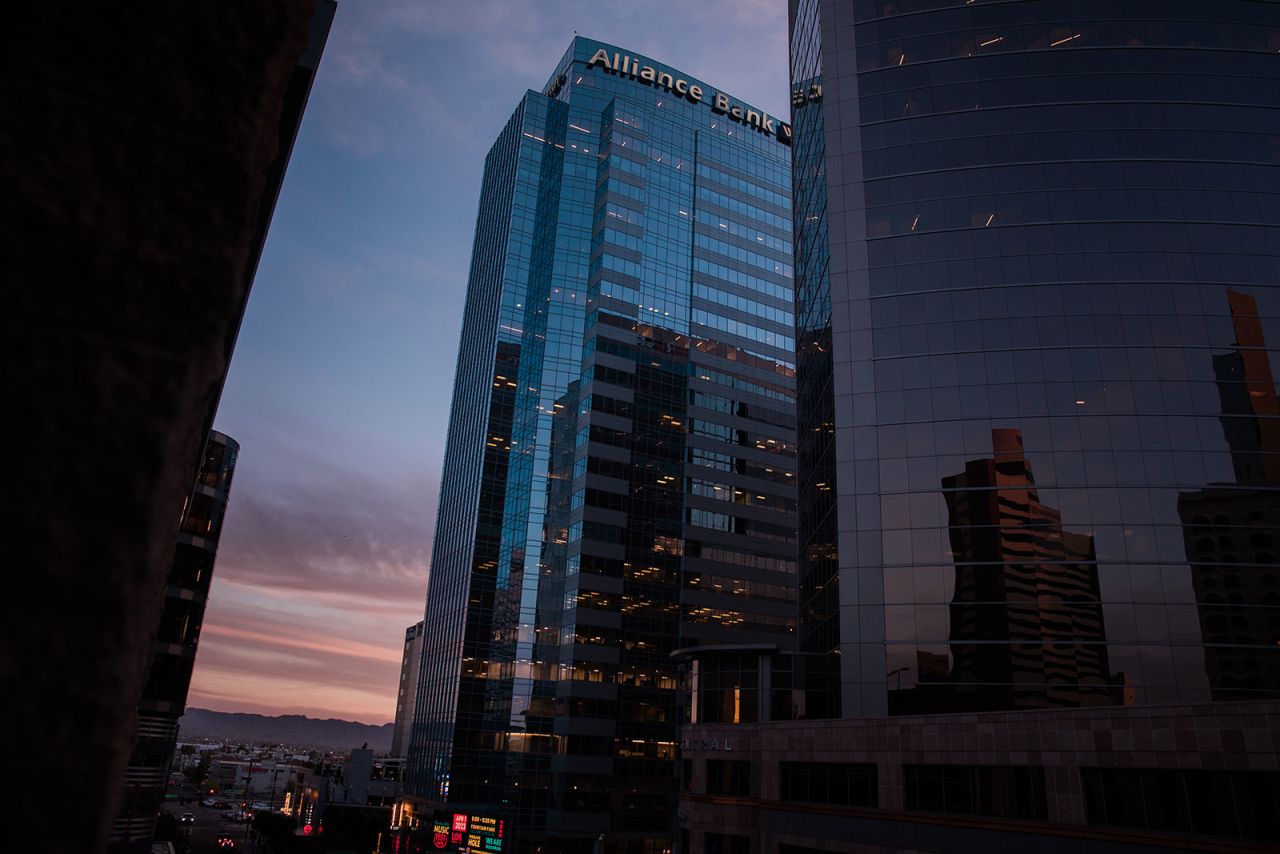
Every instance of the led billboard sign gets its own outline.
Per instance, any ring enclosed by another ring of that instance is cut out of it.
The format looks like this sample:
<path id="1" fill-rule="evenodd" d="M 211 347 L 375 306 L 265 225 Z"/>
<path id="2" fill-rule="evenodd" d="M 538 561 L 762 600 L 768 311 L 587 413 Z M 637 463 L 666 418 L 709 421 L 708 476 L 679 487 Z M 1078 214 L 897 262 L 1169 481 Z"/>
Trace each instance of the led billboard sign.
<path id="1" fill-rule="evenodd" d="M 505 846 L 507 833 L 506 823 L 503 819 L 475 814 L 435 811 L 431 837 L 432 850 L 454 852 L 458 854 L 493 854 L 507 850 Z"/>

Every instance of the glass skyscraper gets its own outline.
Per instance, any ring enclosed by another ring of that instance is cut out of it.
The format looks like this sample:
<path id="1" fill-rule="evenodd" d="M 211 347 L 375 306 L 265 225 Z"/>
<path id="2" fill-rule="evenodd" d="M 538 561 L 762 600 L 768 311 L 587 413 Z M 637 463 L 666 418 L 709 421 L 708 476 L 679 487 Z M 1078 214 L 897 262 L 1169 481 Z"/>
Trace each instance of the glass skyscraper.
<path id="1" fill-rule="evenodd" d="M 789 650 L 795 639 L 795 386 L 789 124 L 677 70 L 614 46 L 577 37 L 541 91 L 528 91 L 486 158 L 445 462 L 425 619 L 426 634 L 410 760 L 408 823 L 431 835 L 433 808 L 499 817 L 519 850 L 663 852 L 671 849 L 677 792 L 677 670 L 670 654 L 681 647 L 727 643 Z M 726 693 L 724 719 L 749 719 L 757 706 Z"/>
<path id="2" fill-rule="evenodd" d="M 1274 368 L 1280 325 L 1280 4 L 1243 0 L 1102 2 L 1098 0 L 799 0 L 791 6 L 797 262 L 801 646 L 830 658 L 842 691 L 829 712 L 844 716 L 1273 699 L 1280 697 L 1280 425 Z"/>
<path id="3" fill-rule="evenodd" d="M 693 772 L 679 811 L 681 854 L 954 851 L 1152 852 L 1261 850 L 1280 841 L 1280 431 L 1276 362 L 1280 317 L 1280 3 L 1239 0 L 790 0 L 797 365 L 798 656 L 808 672 L 805 719 L 771 707 L 766 723 L 693 722 L 683 730 L 681 762 Z M 716 649 L 687 652 L 704 669 L 720 668 Z M 700 684 L 690 686 L 690 705 L 715 705 Z"/>

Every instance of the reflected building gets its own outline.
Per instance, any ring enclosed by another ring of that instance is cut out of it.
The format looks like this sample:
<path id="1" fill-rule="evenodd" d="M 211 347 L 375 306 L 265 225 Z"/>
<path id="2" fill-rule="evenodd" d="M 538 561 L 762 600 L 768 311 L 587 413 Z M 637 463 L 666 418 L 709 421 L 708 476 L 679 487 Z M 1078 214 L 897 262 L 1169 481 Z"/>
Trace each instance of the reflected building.
<path id="1" fill-rule="evenodd" d="M 1256 297 L 1230 289 L 1226 293 L 1236 342 L 1232 352 L 1211 357 L 1221 403 L 1221 429 L 1230 453 L 1235 482 L 1215 484 L 1179 495 L 1178 506 L 1205 645 L 1205 664 L 1214 700 L 1235 700 L 1280 695 L 1280 660 L 1273 653 L 1280 641 L 1280 566 L 1276 552 L 1280 534 L 1280 407 Z"/>
<path id="2" fill-rule="evenodd" d="M 680 715 L 676 648 L 737 642 L 788 649 L 795 633 L 795 413 L 789 125 L 671 67 L 610 45 L 576 37 L 541 91 L 527 92 L 486 158 L 445 462 L 426 610 L 424 649 L 403 824 L 409 834 L 431 830 L 430 810 L 455 809 L 503 818 L 518 850 L 663 852 L 672 846 Z M 747 718 L 756 705 L 738 703 L 736 715 Z"/>
<path id="3" fill-rule="evenodd" d="M 928 624 L 929 609 L 918 608 L 913 639 L 920 645 L 948 634 L 948 654 L 916 647 L 916 669 L 890 659 L 905 677 L 892 682 L 889 697 L 891 713 L 942 708 L 981 710 L 1112 704 L 1123 698 L 1123 676 L 1110 673 L 1093 536 L 1062 529 L 1060 510 L 1042 503 L 1017 429 L 999 429 L 992 432 L 993 457 L 967 461 L 964 472 L 943 478 L 955 586 L 948 613 L 949 627 Z"/>

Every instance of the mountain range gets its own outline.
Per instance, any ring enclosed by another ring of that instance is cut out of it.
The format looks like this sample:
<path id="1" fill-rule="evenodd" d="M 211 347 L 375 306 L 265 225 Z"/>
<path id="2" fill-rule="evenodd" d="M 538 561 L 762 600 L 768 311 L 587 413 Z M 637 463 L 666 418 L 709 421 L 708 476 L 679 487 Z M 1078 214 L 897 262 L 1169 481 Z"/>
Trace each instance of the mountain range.
<path id="1" fill-rule="evenodd" d="M 385 752 L 390 749 L 393 724 L 375 725 L 336 719 L 318 719 L 300 715 L 265 716 L 258 714 L 221 712 L 189 707 L 180 721 L 179 738 L 184 739 L 203 739 L 228 740 L 264 744 L 282 744 L 343 749 L 360 747 L 364 744 L 375 751 Z"/>

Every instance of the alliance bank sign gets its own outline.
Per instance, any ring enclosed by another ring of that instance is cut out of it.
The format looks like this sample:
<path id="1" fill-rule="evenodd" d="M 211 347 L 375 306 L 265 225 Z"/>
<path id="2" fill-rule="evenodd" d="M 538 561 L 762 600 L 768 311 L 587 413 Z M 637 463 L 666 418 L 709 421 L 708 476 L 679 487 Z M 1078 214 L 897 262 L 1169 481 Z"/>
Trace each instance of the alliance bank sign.
<path id="1" fill-rule="evenodd" d="M 695 104 L 703 102 L 705 93 L 701 86 L 646 65 L 627 54 L 609 54 L 605 49 L 598 49 L 588 62 L 588 68 L 600 67 L 608 72 L 666 90 Z M 721 92 L 712 92 L 709 101 L 712 111 L 766 135 L 775 136 L 782 144 L 790 145 L 792 140 L 792 127 L 764 113 L 737 103 Z"/>

